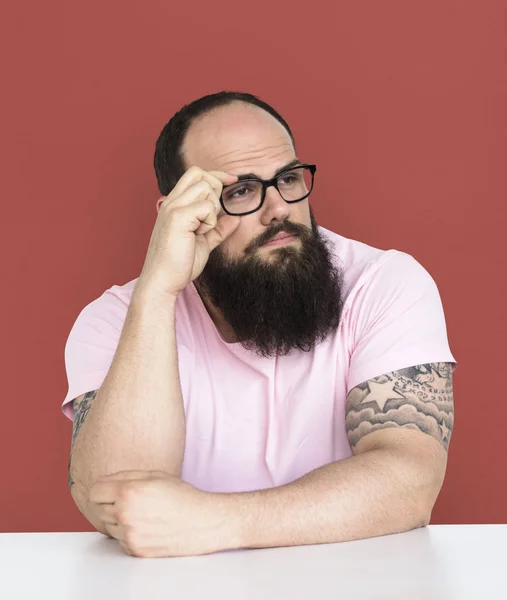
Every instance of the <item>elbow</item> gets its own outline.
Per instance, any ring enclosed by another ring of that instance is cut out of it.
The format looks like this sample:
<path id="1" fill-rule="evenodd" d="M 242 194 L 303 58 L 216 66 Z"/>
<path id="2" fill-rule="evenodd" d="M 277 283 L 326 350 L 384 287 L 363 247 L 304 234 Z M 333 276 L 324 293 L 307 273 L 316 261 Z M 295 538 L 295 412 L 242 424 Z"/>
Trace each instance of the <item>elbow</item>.
<path id="1" fill-rule="evenodd" d="M 432 511 L 432 507 L 422 507 L 419 511 L 414 520 L 415 524 L 413 528 L 417 528 L 424 527 L 430 524 Z"/>
<path id="2" fill-rule="evenodd" d="M 441 489 L 445 475 L 445 461 L 441 460 L 440 455 L 438 461 L 421 460 L 419 456 L 407 463 L 405 455 L 404 459 L 405 465 L 401 472 L 404 473 L 402 488 L 406 504 L 406 514 L 412 529 L 426 526 L 430 524 L 433 509 Z"/>
<path id="3" fill-rule="evenodd" d="M 436 482 L 430 482 L 422 491 L 419 487 L 416 493 L 417 497 L 410 512 L 412 524 L 413 524 L 412 529 L 424 527 L 430 524 L 433 509 L 440 487 Z"/>
<path id="4" fill-rule="evenodd" d="M 112 537 L 107 530 L 104 522 L 95 515 L 94 515 L 89 503 L 87 500 L 87 494 L 83 485 L 74 482 L 70 489 L 72 497 L 78 509 L 91 525 L 100 533 L 110 538 Z"/>
<path id="5" fill-rule="evenodd" d="M 407 531 L 413 529 L 424 527 L 430 524 L 433 509 L 440 490 L 441 484 L 440 478 L 433 477 L 429 474 L 428 477 L 420 477 L 421 472 L 419 472 L 417 477 L 413 478 L 409 481 L 404 481 L 401 485 L 395 492 L 395 497 L 399 498 L 399 502 L 393 502 L 392 506 L 398 525 L 399 531 Z"/>
<path id="6" fill-rule="evenodd" d="M 418 517 L 421 528 L 430 524 L 433 509 L 442 487 L 445 475 L 445 467 L 441 469 L 435 469 L 431 471 L 420 495 L 421 500 L 419 504 L 419 508 Z"/>
<path id="7" fill-rule="evenodd" d="M 400 533 L 424 527 L 430 524 L 431 516 L 431 510 L 427 505 L 423 505 L 423 503 L 406 500 L 405 502 L 401 502 L 395 512 L 390 513 L 389 525 L 387 525 L 388 533 Z"/>

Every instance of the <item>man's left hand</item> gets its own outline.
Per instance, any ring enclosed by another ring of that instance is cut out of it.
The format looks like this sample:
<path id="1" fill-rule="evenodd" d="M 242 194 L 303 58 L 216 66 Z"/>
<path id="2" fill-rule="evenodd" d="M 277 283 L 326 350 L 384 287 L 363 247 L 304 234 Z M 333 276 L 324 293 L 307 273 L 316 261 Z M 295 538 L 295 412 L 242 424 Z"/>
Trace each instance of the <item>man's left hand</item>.
<path id="1" fill-rule="evenodd" d="M 118 540 L 126 553 L 136 556 L 147 557 L 184 556 L 205 554 L 238 547 L 238 534 L 237 519 L 232 515 L 227 503 L 225 494 L 214 494 L 201 491 L 178 478 L 161 471 L 123 471 L 110 475 L 100 477 L 90 490 L 90 500 L 96 513 L 104 523 L 109 534 Z"/>

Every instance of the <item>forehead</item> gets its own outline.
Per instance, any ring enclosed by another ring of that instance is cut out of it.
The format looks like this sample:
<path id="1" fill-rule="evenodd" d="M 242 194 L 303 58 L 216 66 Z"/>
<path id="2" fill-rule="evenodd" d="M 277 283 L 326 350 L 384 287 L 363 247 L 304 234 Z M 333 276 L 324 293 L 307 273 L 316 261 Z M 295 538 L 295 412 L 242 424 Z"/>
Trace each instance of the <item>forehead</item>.
<path id="1" fill-rule="evenodd" d="M 291 139 L 284 126 L 268 113 L 258 107 L 238 102 L 216 110 L 197 119 L 190 127 L 182 146 L 185 167 L 196 165 L 205 170 L 220 170 L 238 175 L 249 172 L 255 173 L 261 177 L 270 177 L 277 168 L 294 160 L 295 154 Z"/>

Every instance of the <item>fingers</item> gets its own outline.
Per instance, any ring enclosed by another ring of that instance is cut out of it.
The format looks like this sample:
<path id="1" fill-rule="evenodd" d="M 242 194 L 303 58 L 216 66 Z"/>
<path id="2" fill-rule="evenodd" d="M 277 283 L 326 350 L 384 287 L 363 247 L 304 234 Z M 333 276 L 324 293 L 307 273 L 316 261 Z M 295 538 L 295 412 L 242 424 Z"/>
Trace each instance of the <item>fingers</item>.
<path id="1" fill-rule="evenodd" d="M 98 482 L 93 484 L 90 490 L 89 501 L 95 504 L 114 504 L 117 498 L 119 488 L 121 484 L 117 482 Z"/>
<path id="2" fill-rule="evenodd" d="M 219 197 L 208 181 L 200 180 L 187 188 L 184 194 L 170 201 L 167 201 L 169 197 L 160 205 L 161 209 L 168 210 L 175 213 L 179 211 L 183 211 L 187 214 L 187 209 L 195 211 L 195 204 L 204 201 L 210 202 L 215 216 L 220 212 L 221 208 Z M 208 224 L 211 221 L 207 220 Z"/>
<path id="3" fill-rule="evenodd" d="M 120 545 L 126 554 L 130 555 L 131 556 L 135 556 L 135 554 L 130 549 L 124 540 L 122 539 L 119 540 Z"/>
<path id="4" fill-rule="evenodd" d="M 119 490 L 123 482 L 145 480 L 168 475 L 164 472 L 158 471 L 127 470 L 111 474 L 98 476 L 96 483 L 93 484 L 90 490 L 90 501 L 97 504 L 112 503 L 116 501 Z"/>
<path id="5" fill-rule="evenodd" d="M 188 231 L 200 235 L 206 235 L 217 226 L 217 216 L 221 213 L 222 209 L 220 198 L 223 186 L 236 182 L 238 177 L 221 171 L 211 171 L 207 172 L 197 167 L 191 167 L 182 177 L 171 193 L 160 203 L 160 209 L 164 206 L 176 215 L 178 211 L 187 223 Z M 240 221 L 227 219 L 219 230 L 208 239 L 208 243 L 212 243 L 212 249 L 220 243 L 234 231 Z M 189 213 L 191 217 L 190 222 L 188 218 Z"/>
<path id="6" fill-rule="evenodd" d="M 187 170 L 170 193 L 170 196 L 174 198 L 181 196 L 190 186 L 204 180 L 209 184 L 218 196 L 220 195 L 223 185 L 227 185 L 236 181 L 237 177 L 221 171 L 206 171 L 195 166 Z"/>
<path id="7" fill-rule="evenodd" d="M 94 507 L 94 515 L 103 522 L 105 529 L 110 536 L 118 540 L 124 540 L 126 529 L 124 524 L 119 522 L 118 508 L 117 504 L 96 504 Z"/>
<path id="8" fill-rule="evenodd" d="M 220 200 L 219 199 L 221 193 L 220 189 L 217 194 L 215 188 L 207 181 L 202 180 L 191 186 L 190 187 L 187 192 L 189 196 L 191 195 L 196 201 L 205 200 L 212 202 L 216 216 L 220 212 L 221 208 Z"/>
<path id="9" fill-rule="evenodd" d="M 204 233 L 215 227 L 217 223 L 217 210 L 215 204 L 207 198 L 193 203 L 184 209 L 184 213 L 181 214 L 186 218 L 190 217 L 187 222 L 186 226 L 190 232 L 199 233 Z"/>
<path id="10" fill-rule="evenodd" d="M 94 514 L 97 518 L 101 520 L 105 525 L 118 525 L 118 508 L 116 504 L 96 504 L 93 508 Z"/>
<path id="11" fill-rule="evenodd" d="M 119 490 L 125 482 L 145 480 L 170 477 L 165 471 L 127 470 L 115 473 L 103 475 L 99 476 L 96 481 L 91 487 L 89 497 L 90 501 L 96 504 L 111 504 L 115 502 L 117 498 Z"/>
<path id="12" fill-rule="evenodd" d="M 205 232 L 213 228 L 216 224 L 216 216 L 215 209 L 212 203 L 208 201 L 202 201 L 204 202 L 194 203 L 189 207 L 187 207 L 183 210 L 179 209 L 177 215 L 175 212 L 175 219 L 181 222 L 180 229 L 181 233 L 193 233 L 193 234 Z"/>
<path id="13" fill-rule="evenodd" d="M 124 526 L 117 524 L 105 523 L 105 527 L 109 535 L 123 543 L 125 543 L 125 535 L 126 531 Z"/>
<path id="14" fill-rule="evenodd" d="M 241 221 L 240 216 L 233 216 L 225 214 L 218 219 L 216 227 L 208 231 L 205 234 L 210 250 L 210 252 L 218 246 L 237 229 Z"/>
<path id="15" fill-rule="evenodd" d="M 222 189 L 225 185 L 230 185 L 237 182 L 238 177 L 235 175 L 221 171 L 209 171 L 208 173 L 215 179 L 213 180 L 218 180 L 219 184 L 218 188 L 215 190 L 217 195 L 221 195 Z"/>
<path id="16" fill-rule="evenodd" d="M 124 481 L 140 479 L 146 479 L 153 478 L 157 474 L 161 472 L 157 471 L 136 470 L 125 470 L 114 473 L 102 475 L 98 477 L 97 481 L 101 480 L 106 481 Z"/>

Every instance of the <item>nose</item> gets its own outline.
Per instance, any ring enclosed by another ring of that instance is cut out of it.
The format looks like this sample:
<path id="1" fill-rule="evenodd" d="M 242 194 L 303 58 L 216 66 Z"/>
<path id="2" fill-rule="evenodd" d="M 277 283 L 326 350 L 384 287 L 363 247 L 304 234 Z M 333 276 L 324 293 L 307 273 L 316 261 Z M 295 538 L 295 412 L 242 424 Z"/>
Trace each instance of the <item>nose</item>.
<path id="1" fill-rule="evenodd" d="M 264 203 L 262 209 L 262 215 L 261 220 L 263 224 L 267 226 L 274 220 L 284 221 L 290 214 L 290 205 L 284 201 L 276 187 L 273 185 L 267 188 Z"/>

